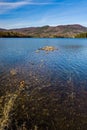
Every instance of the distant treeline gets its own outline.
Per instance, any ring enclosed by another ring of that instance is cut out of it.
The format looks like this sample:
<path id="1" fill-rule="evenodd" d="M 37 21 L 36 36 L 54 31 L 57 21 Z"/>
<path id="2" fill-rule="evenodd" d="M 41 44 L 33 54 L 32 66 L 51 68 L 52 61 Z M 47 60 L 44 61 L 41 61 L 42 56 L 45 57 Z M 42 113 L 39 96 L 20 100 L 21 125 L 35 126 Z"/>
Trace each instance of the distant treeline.
<path id="1" fill-rule="evenodd" d="M 0 37 L 16 37 L 14 38 L 19 37 L 32 37 L 30 36 L 16 32 L 10 31 L 0 31 Z"/>
<path id="2" fill-rule="evenodd" d="M 87 32 L 83 33 L 80 33 L 74 36 L 75 35 L 70 36 L 65 34 L 51 34 L 47 33 L 49 34 L 45 33 L 41 34 L 36 33 L 30 34 L 32 33 L 29 34 L 28 32 L 28 34 L 14 31 L 0 31 L 0 37 L 4 38 L 2 37 L 7 38 L 5 37 L 9 38 L 13 38 L 11 37 L 15 38 L 19 38 L 17 37 L 22 38 L 34 38 L 32 37 L 37 38 L 87 38 Z"/>
<path id="3" fill-rule="evenodd" d="M 48 34 L 44 35 L 43 34 L 41 35 L 36 34 L 38 33 L 30 35 L 17 32 L 11 31 L 0 31 L 0 37 L 5 37 L 9 38 L 13 37 L 14 38 L 18 37 L 21 38 L 23 37 L 26 38 L 24 37 L 29 38 L 34 38 L 32 37 L 37 38 L 69 38 L 66 36 L 62 35 L 58 34 L 60 35 L 48 35 L 50 34 L 46 35 Z"/>
<path id="4" fill-rule="evenodd" d="M 67 36 L 59 35 L 48 35 L 50 34 L 46 35 L 42 35 L 38 34 L 40 35 L 36 34 L 38 33 L 30 35 L 26 34 L 13 31 L 0 31 L 0 37 L 9 37 L 7 38 L 16 37 L 14 38 L 19 37 L 20 38 L 24 37 L 33 38 L 31 37 L 40 38 L 65 38 Z"/>
<path id="5" fill-rule="evenodd" d="M 75 38 L 87 38 L 87 32 L 85 33 L 81 33 L 76 35 Z"/>

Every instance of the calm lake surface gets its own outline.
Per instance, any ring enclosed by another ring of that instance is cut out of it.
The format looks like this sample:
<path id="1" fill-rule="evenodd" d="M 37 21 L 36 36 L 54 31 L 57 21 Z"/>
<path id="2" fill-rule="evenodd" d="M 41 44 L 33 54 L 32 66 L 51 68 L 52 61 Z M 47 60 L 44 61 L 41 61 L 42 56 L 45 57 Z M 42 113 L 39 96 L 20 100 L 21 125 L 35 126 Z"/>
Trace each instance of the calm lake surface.
<path id="1" fill-rule="evenodd" d="M 28 95 L 29 99 L 24 100 L 24 104 L 18 104 L 18 108 L 14 106 L 13 117 L 15 121 L 13 122 L 18 122 L 18 127 L 22 127 L 24 121 L 26 125 L 26 129 L 39 130 L 86 130 L 87 126 L 87 39 L 46 39 L 48 38 L 43 39 L 21 38 L 1 38 L 0 41 L 0 97 L 5 96 L 9 93 L 13 93 L 17 90 L 22 80 L 25 84 L 25 89 L 20 97 L 24 97 L 24 95 Z M 51 52 L 46 52 L 41 50 L 37 53 L 38 49 L 45 46 L 54 46 L 59 49 Z M 26 112 L 24 111 L 25 107 L 28 116 L 19 114 L 20 111 Z M 17 102 L 21 102 L 21 98 L 19 98 Z M 17 129 L 15 123 L 14 124 L 15 129 Z M 28 119 L 30 124 L 27 125 Z M 32 91 L 31 98 L 29 96 Z M 22 105 L 25 105 L 23 110 Z M 10 123 L 11 128 L 13 128 Z M 21 115 L 20 119 L 19 115 Z M 21 110 L 18 111 L 17 109 Z M 4 105 L 3 108 L 4 110 Z"/>

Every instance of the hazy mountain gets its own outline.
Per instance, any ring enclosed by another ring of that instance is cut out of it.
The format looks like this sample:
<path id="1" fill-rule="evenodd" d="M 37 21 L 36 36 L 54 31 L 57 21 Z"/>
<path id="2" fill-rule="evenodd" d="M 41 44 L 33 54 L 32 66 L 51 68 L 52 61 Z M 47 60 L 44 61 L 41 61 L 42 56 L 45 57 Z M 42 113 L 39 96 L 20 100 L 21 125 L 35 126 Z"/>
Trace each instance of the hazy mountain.
<path id="1" fill-rule="evenodd" d="M 6 31 L 6 29 L 0 28 L 0 31 Z"/>
<path id="2" fill-rule="evenodd" d="M 87 27 L 85 27 L 81 25 L 77 24 L 72 24 L 74 25 L 66 25 L 54 26 L 50 26 L 46 25 L 48 26 L 38 27 L 32 27 L 24 28 L 14 29 L 6 30 L 12 32 L 16 32 L 18 34 L 19 33 L 23 35 L 23 36 L 36 37 L 75 37 L 77 34 L 87 32 Z"/>

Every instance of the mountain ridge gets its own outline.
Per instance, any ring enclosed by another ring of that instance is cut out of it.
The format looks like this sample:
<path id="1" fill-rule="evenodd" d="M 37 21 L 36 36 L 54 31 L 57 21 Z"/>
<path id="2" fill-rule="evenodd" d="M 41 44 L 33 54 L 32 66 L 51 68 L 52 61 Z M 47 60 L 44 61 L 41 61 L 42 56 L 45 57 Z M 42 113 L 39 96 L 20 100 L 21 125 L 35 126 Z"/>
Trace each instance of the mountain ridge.
<path id="1" fill-rule="evenodd" d="M 19 36 L 32 37 L 74 37 L 78 34 L 80 33 L 84 33 L 87 32 L 87 27 L 83 26 L 79 24 L 69 24 L 67 25 L 63 25 L 51 26 L 47 25 L 40 27 L 30 27 L 22 28 L 8 29 L 1 29 L 0 27 L 0 31 L 7 32 L 11 32 L 15 33 L 19 34 L 17 33 L 22 34 Z"/>

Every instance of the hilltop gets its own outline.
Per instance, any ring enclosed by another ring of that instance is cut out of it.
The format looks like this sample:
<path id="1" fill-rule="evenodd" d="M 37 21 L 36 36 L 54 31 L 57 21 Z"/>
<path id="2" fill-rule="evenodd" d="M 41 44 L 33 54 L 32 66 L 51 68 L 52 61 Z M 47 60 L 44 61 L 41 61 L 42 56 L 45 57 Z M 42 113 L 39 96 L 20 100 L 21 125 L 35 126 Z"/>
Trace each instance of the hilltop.
<path id="1" fill-rule="evenodd" d="M 5 37 L 5 33 L 9 33 L 8 32 L 10 33 L 6 36 L 9 37 L 17 37 L 15 36 L 20 37 L 53 37 L 51 38 L 56 37 L 75 37 L 77 35 L 81 33 L 86 33 L 87 31 L 87 27 L 77 24 L 72 24 L 74 25 L 66 25 L 52 26 L 48 26 L 48 25 L 40 27 L 29 27 L 25 28 L 13 29 L 5 30 L 7 29 L 0 29 L 0 37 L 4 37 Z M 1 36 L 2 32 L 4 32 L 4 36 L 2 34 Z"/>

